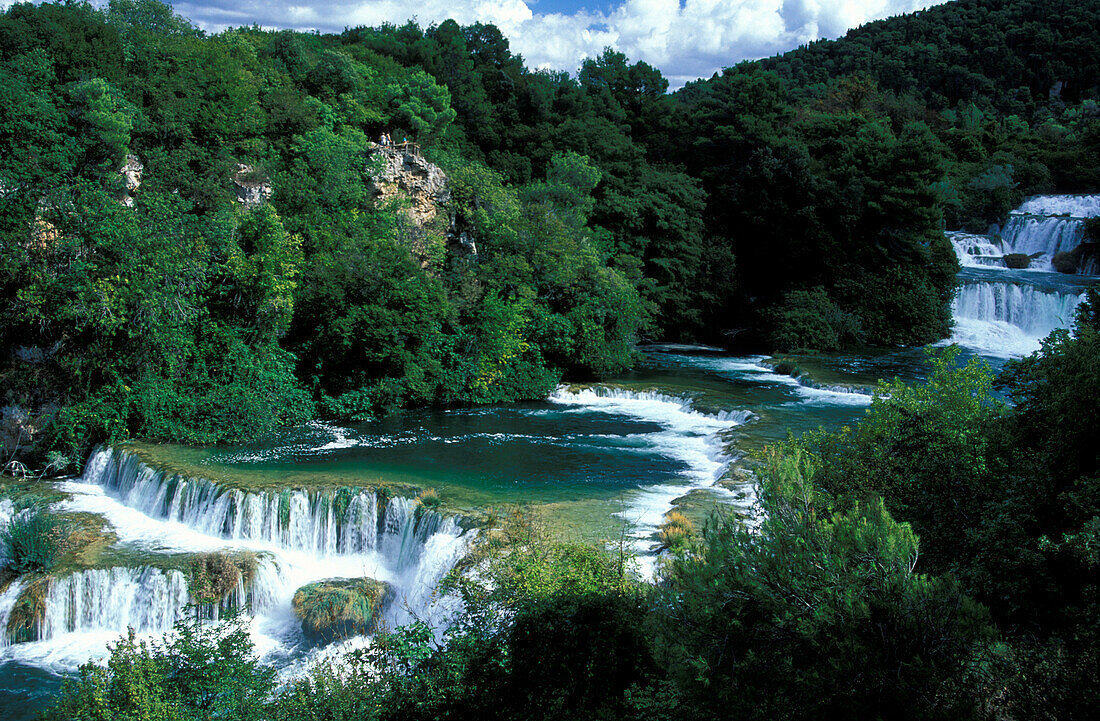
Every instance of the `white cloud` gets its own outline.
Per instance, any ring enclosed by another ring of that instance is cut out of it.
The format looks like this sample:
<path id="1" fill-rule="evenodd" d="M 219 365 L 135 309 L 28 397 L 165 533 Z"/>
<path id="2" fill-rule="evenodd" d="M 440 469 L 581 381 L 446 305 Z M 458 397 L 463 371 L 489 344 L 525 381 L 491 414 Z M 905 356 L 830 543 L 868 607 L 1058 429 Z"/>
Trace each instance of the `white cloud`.
<path id="1" fill-rule="evenodd" d="M 510 41 L 513 51 L 522 54 L 529 66 L 576 71 L 582 61 L 611 45 L 633 60 L 643 60 L 661 69 L 675 86 L 746 59 L 770 56 L 822 37 L 835 37 L 867 21 L 928 7 L 944 0 L 626 0 L 607 12 L 537 13 L 538 5 L 520 0 L 421 0 L 415 4 L 400 0 L 317 0 L 307 4 L 300 0 L 195 0 L 175 4 L 176 11 L 210 30 L 255 23 L 265 26 L 336 31 L 358 25 L 401 24 L 412 18 L 424 26 L 451 18 L 464 25 L 477 21 L 496 24 Z"/>

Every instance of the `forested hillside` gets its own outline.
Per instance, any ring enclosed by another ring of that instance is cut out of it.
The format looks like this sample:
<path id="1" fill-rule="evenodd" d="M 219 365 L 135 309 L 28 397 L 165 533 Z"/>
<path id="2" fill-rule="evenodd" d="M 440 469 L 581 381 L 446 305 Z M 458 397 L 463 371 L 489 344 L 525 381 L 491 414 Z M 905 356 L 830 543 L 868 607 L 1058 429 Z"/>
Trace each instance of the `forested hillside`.
<path id="1" fill-rule="evenodd" d="M 930 343 L 948 335 L 957 264 L 942 228 L 995 224 L 1026 193 L 1100 188 L 1100 116 L 1095 39 L 1100 3 L 966 0 L 874 24 L 773 59 L 738 66 L 672 94 L 659 70 L 609 49 L 571 74 L 528 70 L 496 28 L 479 24 L 356 28 L 335 36 L 243 28 L 208 36 L 153 0 L 115 0 L 103 11 L 78 3 L 11 6 L 0 18 L 0 206 L 5 459 L 74 461 L 92 441 L 131 435 L 205 443 L 246 436 L 318 415 L 354 421 L 408 405 L 493 402 L 542 396 L 564 376 L 592 377 L 627 369 L 639 339 L 702 340 L 754 351 Z M 377 202 L 375 141 L 385 132 L 414 141 L 447 175 L 450 200 L 433 226 L 410 225 L 400 202 Z M 459 235 L 474 243 L 475 255 L 447 246 Z"/>
<path id="2" fill-rule="evenodd" d="M 1026 193 L 1100 191 L 1100 1 L 959 0 L 762 61 L 745 63 L 671 93 L 659 70 L 609 49 L 571 74 L 529 70 L 491 25 L 357 28 L 333 36 L 245 27 L 207 35 L 156 0 L 112 0 L 104 9 L 77 2 L 14 5 L 0 15 L 0 438 L 7 472 L 78 470 L 91 443 L 138 438 L 194 444 L 225 443 L 317 418 L 352 423 L 410 407 L 500 403 L 543 397 L 562 380 L 608 377 L 632 367 L 638 340 L 703 340 L 751 352 L 919 345 L 948 336 L 958 263 L 943 230 L 998 225 Z M 285 646 L 313 666 L 293 678 L 260 661 L 244 626 L 185 620 L 160 642 L 124 637 L 67 683 L 45 719 L 317 719 L 857 719 L 1092 720 L 1100 703 L 1100 412 L 1100 289 L 1084 281 L 1071 294 L 1076 311 L 1028 357 L 1007 361 L 1000 376 L 955 348 L 929 351 L 923 382 L 883 381 L 872 395 L 809 386 L 754 362 L 752 373 L 792 392 L 742 408 L 759 387 L 698 381 L 703 393 L 738 395 L 726 415 L 755 416 L 767 444 L 792 428 L 774 408 L 814 406 L 810 391 L 859 401 L 860 421 L 771 444 L 741 465 L 739 420 L 707 427 L 641 417 L 597 429 L 647 465 L 628 486 L 649 494 L 649 469 L 683 460 L 635 441 L 641 424 L 716 467 L 700 476 L 728 500 L 702 523 L 699 478 L 653 526 L 654 584 L 631 572 L 630 527 L 609 547 L 562 541 L 533 515 L 479 506 L 464 544 L 424 592 L 462 598 L 445 621 L 379 629 L 369 644 L 345 656 Z M 166 511 L 150 535 L 178 526 L 168 487 L 218 508 L 184 535 L 267 543 L 239 527 L 291 530 L 291 511 L 320 520 L 283 548 L 311 565 L 337 547 L 336 506 L 348 513 L 354 488 L 310 496 L 296 486 L 312 467 L 262 480 L 264 497 L 157 468 L 140 505 L 121 506 L 110 533 L 130 545 L 104 562 L 134 572 L 143 552 L 116 520 Z M 30 629 L 46 612 L 54 563 L 92 544 L 108 547 L 106 514 L 58 513 L 66 486 L 20 474 L 26 509 L 7 499 L 0 589 Z M 397 497 L 379 487 L 357 522 L 370 543 L 335 567 L 362 574 L 370 557 L 391 551 L 380 535 L 432 541 L 414 525 L 459 527 L 434 487 Z M 373 626 L 386 584 L 323 584 L 299 586 L 316 632 L 351 619 L 356 634 Z M 246 599 L 242 568 L 207 553 L 206 540 L 193 577 Z M 542 505 L 565 527 L 579 506 L 572 481 Z M 421 581 L 400 539 L 393 574 Z M 95 500 L 122 494 L 123 482 L 95 486 Z M 289 600 L 276 634 L 293 644 Z M 94 604 L 74 590 L 62 592 L 70 607 Z M 395 524 L 378 499 L 393 501 L 405 520 Z M 643 380 L 614 390 L 653 396 Z M 147 479 L 136 456 L 125 482 Z M 524 463 L 551 465 L 534 445 Z M 746 365 L 742 356 L 691 356 Z M 691 400 L 668 401 L 683 416 Z"/>

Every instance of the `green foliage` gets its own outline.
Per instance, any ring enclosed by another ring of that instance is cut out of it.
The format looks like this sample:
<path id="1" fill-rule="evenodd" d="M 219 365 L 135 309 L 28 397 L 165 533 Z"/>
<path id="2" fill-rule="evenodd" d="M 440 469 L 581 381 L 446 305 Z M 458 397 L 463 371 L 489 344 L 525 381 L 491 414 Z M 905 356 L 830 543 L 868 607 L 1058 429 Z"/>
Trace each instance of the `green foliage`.
<path id="1" fill-rule="evenodd" d="M 759 530 L 747 531 L 736 519 L 714 518 L 693 553 L 678 557 L 665 567 L 666 598 L 661 639 L 669 667 L 685 691 L 686 698 L 708 716 L 728 718 L 818 718 L 838 716 L 928 718 L 964 718 L 979 713 L 979 662 L 994 633 L 983 608 L 963 596 L 951 580 L 917 574 L 918 542 L 911 528 L 892 519 L 881 498 L 871 497 L 838 511 L 828 495 L 813 487 L 818 464 L 803 452 L 771 453 L 758 471 L 765 517 Z"/>
<path id="2" fill-rule="evenodd" d="M 211 625 L 192 620 L 178 623 L 174 634 L 162 642 L 139 641 L 132 632 L 110 647 L 110 656 L 105 667 L 92 663 L 81 666 L 79 678 L 66 682 L 55 706 L 45 714 L 44 719 L 112 720 L 116 719 L 182 721 L 221 719 L 247 721 L 266 718 L 264 707 L 275 686 L 275 671 L 256 662 L 248 631 L 240 620 Z"/>
<path id="3" fill-rule="evenodd" d="M 992 395 L 993 374 L 984 362 L 974 358 L 962 367 L 958 365 L 959 348 L 955 347 L 939 352 L 929 351 L 930 373 L 927 382 L 913 386 L 898 381 L 881 383 L 866 417 L 854 428 L 844 427 L 838 434 L 812 433 L 797 443 L 822 460 L 814 484 L 850 504 L 871 496 L 883 498 L 890 513 L 910 523 L 922 540 L 921 565 L 928 572 L 943 572 L 952 567 L 952 561 L 970 541 L 969 527 L 974 505 L 995 497 L 1000 466 L 996 458 L 996 427 L 1006 413 L 1005 405 Z"/>
<path id="4" fill-rule="evenodd" d="M 1100 216 L 1086 219 L 1084 222 L 1084 234 L 1086 239 L 1094 243 L 1100 244 Z"/>
<path id="5" fill-rule="evenodd" d="M 3 547 L 8 568 L 18 574 L 37 573 L 46 573 L 50 571 L 61 556 L 68 550 L 70 536 L 74 528 L 68 521 L 43 509 L 36 508 L 27 513 L 22 513 L 18 515 L 0 531 L 0 543 Z"/>
<path id="6" fill-rule="evenodd" d="M 1095 311 L 1100 297 L 1091 290 L 1072 332 L 1055 331 L 1031 357 L 1009 363 L 997 383 L 1014 401 L 1011 407 L 992 395 L 992 374 L 977 360 L 958 367 L 956 349 L 934 356 L 930 381 L 917 387 L 895 382 L 881 385 L 868 415 L 858 426 L 832 434 L 818 432 L 789 445 L 788 452 L 815 454 L 814 483 L 837 497 L 837 506 L 846 513 L 864 506 L 867 498 L 882 498 L 889 513 L 909 522 L 922 539 L 918 569 L 956 577 L 966 592 L 988 606 L 1008 644 L 989 667 L 1003 690 L 991 703 L 994 709 L 1028 718 L 1088 718 L 1097 693 L 1096 681 L 1085 669 L 1096 664 L 1097 626 L 1096 544 L 1100 469 L 1092 440 L 1100 430 L 1094 403 L 1100 388 L 1100 343 Z"/>
<path id="7" fill-rule="evenodd" d="M 817 286 L 808 291 L 793 291 L 787 294 L 782 305 L 770 311 L 772 330 L 770 341 L 775 349 L 789 351 L 804 348 L 827 350 L 837 350 L 843 347 L 849 347 L 858 340 L 860 327 L 858 319 L 840 310 L 829 298 L 824 288 Z"/>
<path id="8" fill-rule="evenodd" d="M 405 129 L 412 134 L 412 140 L 429 143 L 441 136 L 456 116 L 456 111 L 450 107 L 450 94 L 446 86 L 439 86 L 432 77 L 423 71 L 414 71 L 400 84 L 391 85 L 387 90 L 391 112 L 391 119 L 397 126 Z"/>
<path id="9" fill-rule="evenodd" d="M 129 149 L 132 129 L 138 112 L 136 107 L 129 103 L 119 91 L 100 77 L 73 83 L 68 89 L 69 102 L 77 119 L 75 124 L 78 133 L 90 135 L 95 141 L 85 150 L 85 162 L 119 164 Z"/>
<path id="10" fill-rule="evenodd" d="M 247 552 L 233 555 L 221 552 L 200 554 L 193 559 L 186 568 L 189 596 L 194 604 L 221 604 L 242 585 L 247 588 L 255 573 L 257 562 L 255 555 Z"/>

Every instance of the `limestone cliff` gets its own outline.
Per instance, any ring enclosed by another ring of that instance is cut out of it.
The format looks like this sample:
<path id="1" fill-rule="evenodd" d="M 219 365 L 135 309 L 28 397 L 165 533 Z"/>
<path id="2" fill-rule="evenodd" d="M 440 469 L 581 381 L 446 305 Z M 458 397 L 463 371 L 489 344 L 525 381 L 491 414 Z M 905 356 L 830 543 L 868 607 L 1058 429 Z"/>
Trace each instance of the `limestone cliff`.
<path id="1" fill-rule="evenodd" d="M 120 203 L 127 207 L 133 207 L 135 202 L 133 196 L 142 183 L 144 167 L 137 155 L 128 154 L 122 167 L 117 171 L 119 188 L 117 197 Z"/>
<path id="2" fill-rule="evenodd" d="M 237 201 L 247 208 L 253 208 L 264 204 L 270 199 L 273 193 L 273 189 L 269 180 L 261 174 L 251 165 L 240 163 L 232 178 L 233 187 Z"/>
<path id="3" fill-rule="evenodd" d="M 369 187 L 377 203 L 397 209 L 398 233 L 426 267 L 439 264 L 448 253 L 457 256 L 476 256 L 476 245 L 468 233 L 458 229 L 448 179 L 441 168 L 425 159 L 417 150 L 376 145 L 372 151 Z"/>

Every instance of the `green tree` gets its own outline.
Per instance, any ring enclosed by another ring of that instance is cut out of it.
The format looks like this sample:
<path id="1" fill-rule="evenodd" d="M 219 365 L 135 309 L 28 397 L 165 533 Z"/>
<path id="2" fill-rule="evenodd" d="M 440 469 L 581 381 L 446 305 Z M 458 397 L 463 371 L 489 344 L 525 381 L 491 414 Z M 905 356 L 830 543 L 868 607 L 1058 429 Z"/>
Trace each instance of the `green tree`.
<path id="1" fill-rule="evenodd" d="M 749 530 L 733 517 L 717 517 L 709 523 L 695 552 L 676 558 L 665 568 L 664 625 L 659 642 L 666 651 L 664 662 L 682 685 L 687 702 L 714 718 L 819 718 L 837 716 L 912 718 L 963 718 L 980 716 L 980 663 L 994 633 L 984 609 L 964 596 L 953 581 L 917 573 L 918 541 L 908 524 L 895 522 L 879 497 L 871 496 L 840 511 L 813 483 L 819 465 L 805 452 L 771 452 L 758 470 L 760 499 L 765 513 L 760 529 Z"/>

